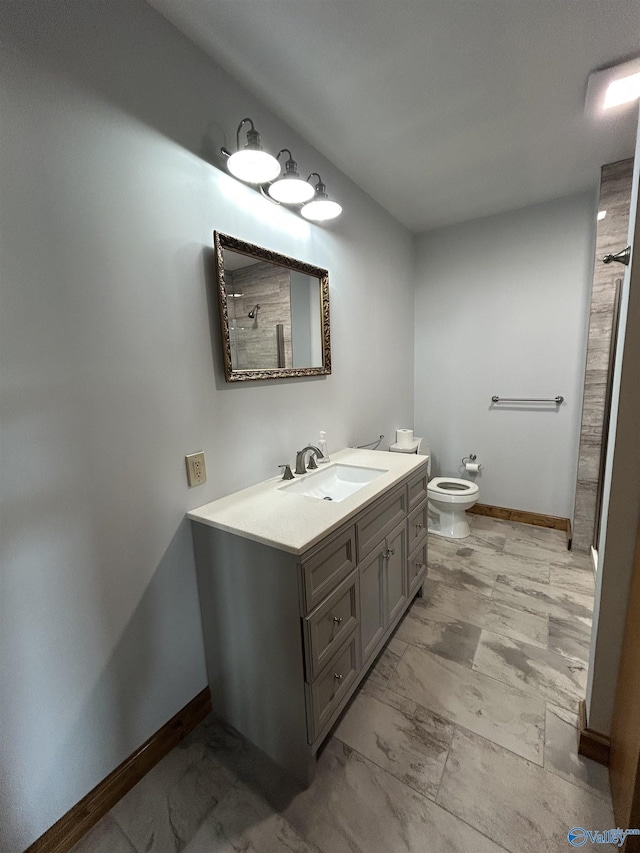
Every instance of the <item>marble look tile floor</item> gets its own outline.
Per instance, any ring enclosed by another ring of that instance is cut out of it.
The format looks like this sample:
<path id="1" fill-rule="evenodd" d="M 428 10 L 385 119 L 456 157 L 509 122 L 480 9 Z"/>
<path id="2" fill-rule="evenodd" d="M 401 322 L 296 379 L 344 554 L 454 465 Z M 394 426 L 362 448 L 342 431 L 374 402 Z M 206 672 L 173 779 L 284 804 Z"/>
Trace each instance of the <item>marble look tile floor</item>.
<path id="1" fill-rule="evenodd" d="M 306 792 L 236 732 L 209 717 L 145 777 L 74 849 L 74 853 L 280 853 L 469 853 L 516 853 L 568 851 L 567 831 L 575 825 L 599 831 L 614 827 L 606 768 L 576 755 L 577 702 L 584 696 L 593 596 L 593 579 L 589 559 L 567 551 L 564 533 L 471 515 L 472 535 L 464 541 L 430 537 L 429 574 L 422 599 L 416 599 L 330 736 L 320 756 L 315 783 Z"/>

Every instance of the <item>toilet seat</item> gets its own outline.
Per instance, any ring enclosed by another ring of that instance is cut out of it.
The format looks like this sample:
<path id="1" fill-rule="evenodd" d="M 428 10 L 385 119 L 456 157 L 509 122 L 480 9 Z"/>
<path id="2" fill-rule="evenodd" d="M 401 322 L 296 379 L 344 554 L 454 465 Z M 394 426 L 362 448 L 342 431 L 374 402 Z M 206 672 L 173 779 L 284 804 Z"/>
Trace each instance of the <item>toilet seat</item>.
<path id="1" fill-rule="evenodd" d="M 467 480 L 450 477 L 437 477 L 428 482 L 427 490 L 435 495 L 441 496 L 449 499 L 457 497 L 464 500 L 479 493 L 478 485 Z"/>
<path id="2" fill-rule="evenodd" d="M 436 477 L 427 484 L 429 523 L 429 532 L 449 538 L 458 539 L 466 538 L 471 533 L 466 515 L 466 511 L 472 508 L 479 498 L 479 486 L 475 483 L 466 480 L 450 477 Z"/>

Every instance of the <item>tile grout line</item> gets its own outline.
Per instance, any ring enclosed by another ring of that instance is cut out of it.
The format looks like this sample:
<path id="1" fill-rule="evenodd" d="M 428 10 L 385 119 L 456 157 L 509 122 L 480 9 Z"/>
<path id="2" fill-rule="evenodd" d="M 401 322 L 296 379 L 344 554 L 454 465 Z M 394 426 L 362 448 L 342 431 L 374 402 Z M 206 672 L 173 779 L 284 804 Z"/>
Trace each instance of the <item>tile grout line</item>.
<path id="1" fill-rule="evenodd" d="M 367 764 L 371 764 L 384 774 L 389 776 L 405 787 L 444 811 L 457 821 L 464 824 L 475 832 L 491 841 L 495 846 L 507 853 L 517 853 L 517 851 L 511 851 L 500 844 L 481 830 L 474 826 L 463 818 L 448 809 L 435 799 L 431 798 L 399 778 L 367 757 L 352 747 L 346 744 L 350 751 L 347 761 L 350 761 L 353 753 L 355 753 Z M 451 746 L 449 746 L 445 763 L 445 770 L 449 757 Z M 444 768 L 438 785 L 438 794 L 444 773 Z M 456 727 L 456 723 L 451 723 L 452 726 Z M 341 745 L 345 742 L 340 741 Z"/>
<path id="2" fill-rule="evenodd" d="M 475 628 L 482 630 L 491 630 L 475 621 L 466 621 L 474 616 L 467 616 L 463 621 L 456 615 L 450 612 L 437 606 L 433 606 L 433 611 L 453 621 L 457 621 Z M 547 639 L 546 643 L 548 644 L 548 638 L 549 616 L 527 610 L 516 606 L 491 599 L 488 599 L 493 605 L 502 606 L 547 622 Z M 538 645 L 531 641 L 530 636 L 527 641 L 507 634 L 496 631 L 491 631 L 503 637 L 518 642 L 522 642 L 540 649 L 546 649 L 547 645 Z M 438 619 L 430 619 L 428 615 L 430 609 L 424 608 L 419 608 L 425 610 L 427 615 L 423 617 L 416 615 L 416 612 L 410 609 L 404 618 L 412 616 L 419 621 L 425 620 L 429 622 L 438 623 Z M 469 592 L 468 590 L 462 590 L 443 584 L 442 585 L 448 588 L 456 591 Z"/>
<path id="3" fill-rule="evenodd" d="M 517 759 L 531 764 L 546 773 L 552 773 L 554 778 L 558 779 L 563 783 L 567 784 L 578 790 L 582 793 L 585 792 L 597 797 L 610 805 L 610 799 L 591 789 L 586 789 L 563 777 L 556 773 L 554 773 L 543 766 L 524 758 L 521 756 L 481 735 L 475 733 L 461 725 L 453 723 L 453 725 L 464 733 L 469 733 L 472 737 L 479 738 L 492 746 L 509 753 Z M 450 811 L 443 803 L 436 800 L 436 804 L 455 817 L 467 823 L 454 812 Z M 484 833 L 480 833 L 499 846 L 500 844 L 492 838 Z M 482 832 L 471 824 L 466 824 L 480 832 Z M 518 851 L 510 851 L 510 853 L 520 853 L 519 849 Z M 445 763 L 448 763 L 449 753 Z M 440 792 L 440 782 L 438 793 Z M 450 746 L 449 752 L 452 750 Z M 444 779 L 444 771 L 442 777 Z"/>
<path id="4" fill-rule="evenodd" d="M 467 671 L 471 671 L 500 685 L 508 688 L 517 692 L 524 698 L 531 699 L 536 698 L 536 695 L 528 692 L 507 682 L 503 681 L 495 676 L 476 669 L 466 667 L 456 661 L 445 658 L 437 653 L 423 647 L 413 646 L 421 651 L 434 655 L 437 659 L 445 660 L 458 666 Z M 558 707 L 564 707 L 557 702 Z M 564 709 L 570 711 L 572 709 Z M 547 701 L 545 697 L 544 701 Z M 434 711 L 432 713 L 438 713 Z"/>
<path id="5" fill-rule="evenodd" d="M 547 713 L 553 714 L 554 712 L 548 707 L 556 704 L 547 700 L 545 714 L 545 737 L 543 746 L 544 754 L 544 760 L 543 769 L 547 772 L 581 790 L 586 790 L 594 795 L 599 797 L 609 804 L 611 801 L 611 795 L 604 794 L 600 791 L 590 786 L 587 787 L 579 785 L 570 779 L 562 775 L 552 767 L 547 767 L 546 762 L 546 717 Z M 576 723 L 575 730 L 577 743 L 577 714 L 575 714 L 576 718 Z M 586 761 L 592 760 L 582 756 L 577 757 L 582 758 Z M 564 710 L 561 706 L 557 706 Z"/>
<path id="6" fill-rule="evenodd" d="M 524 761 L 527 761 L 536 766 L 543 767 L 535 761 L 520 755 L 507 747 L 493 741 L 489 738 L 476 733 L 459 723 L 452 720 L 440 712 L 434 710 L 386 686 L 385 690 L 395 696 L 402 700 L 413 702 L 416 706 L 429 714 L 436 716 L 442 719 L 456 730 L 461 730 L 475 737 L 479 737 L 499 748 Z M 380 702 L 385 700 L 378 697 Z M 545 714 L 546 712 L 546 703 L 545 701 Z M 544 747 L 544 739 L 543 741 L 543 749 Z"/>
<path id="7" fill-rule="evenodd" d="M 393 778 L 400 783 L 420 796 L 437 805 L 435 797 L 425 793 L 414 786 L 404 779 L 396 775 L 373 759 L 367 756 L 338 737 L 333 737 L 350 750 L 349 761 L 351 758 L 351 754 L 355 753 L 364 761 L 374 765 L 378 769 Z M 447 749 L 447 756 L 448 758 L 449 747 Z M 440 781 L 438 781 L 438 789 L 439 787 Z"/>

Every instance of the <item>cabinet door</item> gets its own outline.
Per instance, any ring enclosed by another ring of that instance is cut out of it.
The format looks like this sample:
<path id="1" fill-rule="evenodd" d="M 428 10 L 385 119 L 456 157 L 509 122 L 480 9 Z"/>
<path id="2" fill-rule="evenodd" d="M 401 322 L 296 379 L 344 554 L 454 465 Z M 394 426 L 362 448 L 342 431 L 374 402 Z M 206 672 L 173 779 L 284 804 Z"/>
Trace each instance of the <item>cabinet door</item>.
<path id="1" fill-rule="evenodd" d="M 360 614 L 361 628 L 362 660 L 366 661 L 384 633 L 385 628 L 383 594 L 383 582 L 386 565 L 386 561 L 384 557 L 384 545 L 360 564 Z"/>
<path id="2" fill-rule="evenodd" d="M 408 595 L 407 556 L 407 544 L 406 525 L 403 523 L 394 530 L 386 539 L 386 605 L 387 617 L 385 628 L 392 624 L 403 609 L 407 601 Z"/>

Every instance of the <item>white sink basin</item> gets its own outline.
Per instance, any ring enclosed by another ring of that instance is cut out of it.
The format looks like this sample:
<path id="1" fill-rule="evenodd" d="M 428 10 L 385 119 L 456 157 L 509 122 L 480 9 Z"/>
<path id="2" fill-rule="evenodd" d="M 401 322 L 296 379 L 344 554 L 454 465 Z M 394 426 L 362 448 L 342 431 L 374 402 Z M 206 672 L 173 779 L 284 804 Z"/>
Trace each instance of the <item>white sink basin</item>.
<path id="1" fill-rule="evenodd" d="M 279 488 L 292 494 L 338 502 L 348 497 L 383 474 L 387 473 L 387 469 L 372 468 L 336 463 L 330 463 L 317 471 L 306 475 L 303 479 L 288 482 Z"/>

